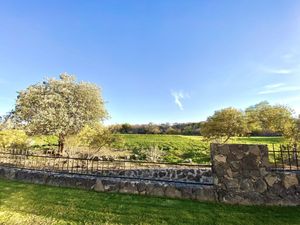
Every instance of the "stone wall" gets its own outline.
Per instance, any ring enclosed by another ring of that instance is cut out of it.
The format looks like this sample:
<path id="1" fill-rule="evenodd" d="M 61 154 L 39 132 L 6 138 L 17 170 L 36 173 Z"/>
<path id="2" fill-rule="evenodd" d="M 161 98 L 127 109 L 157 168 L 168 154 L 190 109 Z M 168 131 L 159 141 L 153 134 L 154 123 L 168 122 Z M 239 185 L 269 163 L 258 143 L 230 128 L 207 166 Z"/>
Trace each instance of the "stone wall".
<path id="1" fill-rule="evenodd" d="M 227 145 L 211 144 L 212 171 L 205 169 L 154 169 L 150 170 L 146 169 L 129 170 L 125 172 L 116 170 L 112 171 L 102 171 L 102 173 L 95 176 L 81 175 L 77 175 L 12 168 L 0 167 L 0 178 L 57 186 L 78 188 L 106 192 L 111 192 L 130 193 L 135 194 L 189 199 L 203 201 L 214 201 L 235 204 L 259 204 L 282 205 L 300 205 L 300 172 L 284 172 L 272 171 L 269 164 L 267 146 L 263 145 L 247 145 L 233 144 Z M 213 178 L 213 185 L 202 185 L 194 182 L 211 183 Z M 120 178 L 104 177 L 105 176 L 120 176 Z M 147 178 L 154 178 L 159 180 L 147 180 Z M 190 183 L 182 183 L 182 181 L 187 181 Z"/>
<path id="2" fill-rule="evenodd" d="M 171 169 L 173 168 L 168 169 L 164 168 L 165 169 L 142 169 L 120 170 L 107 170 L 99 171 L 97 175 L 106 176 L 125 177 L 136 178 L 140 178 L 153 179 L 169 181 L 178 181 L 202 183 L 209 184 L 213 183 L 212 173 L 210 168 L 206 168 L 184 169 L 186 168 L 180 169 Z"/>
<path id="3" fill-rule="evenodd" d="M 163 197 L 178 198 L 205 201 L 215 201 L 215 193 L 212 185 L 204 185 L 188 184 L 172 182 L 162 182 L 145 180 L 135 179 L 113 178 L 82 175 L 76 175 L 57 173 L 20 169 L 14 168 L 0 167 L 0 178 L 40 184 L 63 187 L 68 187 L 105 192 L 112 192 L 127 193 Z"/>
<path id="4" fill-rule="evenodd" d="M 214 183 L 216 191 L 217 200 L 221 202 L 244 204 L 261 204 L 284 205 L 300 205 L 300 172 L 280 172 L 272 171 L 269 164 L 268 155 L 268 148 L 264 145 L 249 145 L 231 144 L 229 145 L 211 144 L 211 150 L 213 169 Z"/>

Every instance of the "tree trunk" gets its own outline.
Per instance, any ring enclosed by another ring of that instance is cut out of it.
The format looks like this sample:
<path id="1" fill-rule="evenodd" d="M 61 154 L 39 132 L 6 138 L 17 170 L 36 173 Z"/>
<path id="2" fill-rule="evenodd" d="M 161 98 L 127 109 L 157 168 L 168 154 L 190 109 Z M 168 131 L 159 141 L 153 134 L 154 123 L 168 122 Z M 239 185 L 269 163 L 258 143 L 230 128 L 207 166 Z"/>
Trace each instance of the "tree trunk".
<path id="1" fill-rule="evenodd" d="M 62 154 L 64 150 L 64 145 L 65 139 L 64 135 L 60 134 L 59 136 L 58 147 L 58 154 Z"/>
<path id="2" fill-rule="evenodd" d="M 231 137 L 232 136 L 227 136 L 227 137 L 223 143 L 223 144 L 227 142 Z"/>

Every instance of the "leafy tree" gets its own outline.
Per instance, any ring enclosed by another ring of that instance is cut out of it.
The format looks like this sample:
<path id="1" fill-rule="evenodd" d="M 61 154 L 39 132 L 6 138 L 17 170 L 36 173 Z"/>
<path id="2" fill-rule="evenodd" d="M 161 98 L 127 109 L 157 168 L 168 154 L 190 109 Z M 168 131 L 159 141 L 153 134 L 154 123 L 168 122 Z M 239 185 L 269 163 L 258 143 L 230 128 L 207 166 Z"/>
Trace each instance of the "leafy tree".
<path id="1" fill-rule="evenodd" d="M 160 132 L 159 126 L 152 123 L 148 123 L 150 124 L 146 125 L 145 132 L 148 134 L 159 134 Z"/>
<path id="2" fill-rule="evenodd" d="M 169 127 L 166 131 L 165 133 L 168 134 L 174 134 L 172 135 L 177 134 L 179 133 L 178 130 L 174 129 L 173 127 Z"/>
<path id="3" fill-rule="evenodd" d="M 201 128 L 201 134 L 206 138 L 211 140 L 227 142 L 231 137 L 238 136 L 242 135 L 246 133 L 246 125 L 245 118 L 243 112 L 238 110 L 234 108 L 227 108 L 217 111 L 215 111 L 214 115 L 208 117 L 207 121 L 203 123 L 202 127 Z"/>
<path id="4" fill-rule="evenodd" d="M 121 133 L 128 133 L 126 134 L 131 133 L 132 127 L 129 123 L 124 123 L 126 124 L 122 124 L 121 127 Z"/>
<path id="5" fill-rule="evenodd" d="M 287 129 L 293 124 L 292 110 L 282 105 L 276 105 L 272 106 L 267 102 L 262 102 L 250 107 L 245 110 L 249 129 L 250 130 L 260 134 L 264 134 L 273 133 L 282 134 L 287 131 Z"/>
<path id="6" fill-rule="evenodd" d="M 300 141 L 300 117 L 296 118 L 291 119 L 287 124 L 285 124 L 282 134 L 283 132 L 284 137 L 292 144 L 298 144 Z"/>
<path id="7" fill-rule="evenodd" d="M 182 130 L 182 134 L 185 135 L 192 135 L 193 134 L 193 130 L 192 126 L 188 126 L 184 127 L 184 129 Z"/>
<path id="8" fill-rule="evenodd" d="M 96 123 L 106 118 L 107 113 L 104 107 L 104 102 L 102 98 L 100 89 L 95 84 L 83 82 L 76 82 L 75 77 L 67 74 L 62 74 L 59 79 L 48 79 L 41 83 L 29 86 L 27 89 L 20 92 L 17 99 L 15 111 L 17 117 L 25 125 L 26 131 L 31 134 L 48 135 L 57 135 L 58 137 L 59 152 L 62 153 L 64 148 L 64 144 L 66 136 L 76 134 L 86 125 Z"/>

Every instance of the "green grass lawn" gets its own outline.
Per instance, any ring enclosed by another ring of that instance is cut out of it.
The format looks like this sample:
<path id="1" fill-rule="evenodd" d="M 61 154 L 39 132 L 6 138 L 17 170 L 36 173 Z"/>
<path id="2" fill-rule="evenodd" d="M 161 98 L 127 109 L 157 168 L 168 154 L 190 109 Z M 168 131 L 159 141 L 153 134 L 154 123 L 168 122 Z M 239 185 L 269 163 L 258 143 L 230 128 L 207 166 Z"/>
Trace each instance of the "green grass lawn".
<path id="1" fill-rule="evenodd" d="M 243 206 L 207 203 L 184 200 L 175 200 L 143 196 L 120 194 L 102 193 L 66 188 L 50 187 L 9 181 L 0 179 L 0 224 L 6 224 L 11 225 L 18 224 L 22 225 L 51 224 L 153 224 L 208 224 L 216 225 L 218 224 L 265 225 L 269 224 L 274 225 L 286 225 L 300 224 L 300 207 L 277 207 L 255 206 Z"/>

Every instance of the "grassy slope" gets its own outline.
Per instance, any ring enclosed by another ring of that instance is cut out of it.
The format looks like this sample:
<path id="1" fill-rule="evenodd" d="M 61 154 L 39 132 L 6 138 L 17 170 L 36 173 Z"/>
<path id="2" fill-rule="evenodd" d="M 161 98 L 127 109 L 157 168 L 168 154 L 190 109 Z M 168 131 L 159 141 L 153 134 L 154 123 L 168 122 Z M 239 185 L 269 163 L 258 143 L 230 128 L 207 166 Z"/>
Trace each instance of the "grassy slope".
<path id="1" fill-rule="evenodd" d="M 193 147 L 191 146 L 196 146 L 209 145 L 202 140 L 204 139 L 200 136 L 193 136 L 171 135 L 157 135 L 141 134 L 143 135 L 135 134 L 126 134 L 122 135 L 118 135 L 123 139 L 123 146 L 128 148 L 147 147 L 155 145 L 158 145 L 166 149 L 171 148 L 179 148 L 183 149 Z M 230 143 L 253 144 L 269 144 L 267 145 L 284 143 L 284 139 L 281 137 L 236 137 L 238 138 L 233 138 L 228 142 Z"/>
<path id="2" fill-rule="evenodd" d="M 175 135 L 147 135 L 130 134 L 126 135 L 119 135 L 124 142 L 120 145 L 115 146 L 116 148 L 121 149 L 128 149 L 133 151 L 133 153 L 139 154 L 140 149 L 148 149 L 154 146 L 158 146 L 159 148 L 163 149 L 166 154 L 165 158 L 164 156 L 165 161 L 172 162 L 179 162 L 185 159 L 192 158 L 196 162 L 200 163 L 209 162 L 209 158 L 208 149 L 209 148 L 208 144 L 202 141 L 190 139 L 183 136 Z"/>
<path id="3" fill-rule="evenodd" d="M 205 142 L 201 136 L 191 136 L 169 135 L 149 135 L 141 134 L 143 135 L 133 134 L 127 134 L 125 135 L 118 135 L 123 139 L 123 143 L 114 147 L 121 149 L 128 149 L 134 151 L 138 151 L 143 148 L 148 149 L 152 146 L 156 145 L 159 147 L 164 149 L 167 154 L 164 160 L 171 162 L 179 162 L 185 159 L 191 158 L 194 162 L 201 163 L 207 163 L 210 161 L 209 150 L 209 143 Z M 237 138 L 233 138 L 230 143 L 257 144 L 267 144 L 271 148 L 273 143 L 277 145 L 285 141 L 280 137 L 241 137 Z"/>
<path id="4" fill-rule="evenodd" d="M 275 225 L 282 225 L 286 224 L 291 225 L 300 224 L 300 207 L 268 207 L 227 205 L 221 204 L 205 203 L 183 200 L 175 200 L 142 196 L 119 194 L 103 193 L 65 188 L 50 187 L 0 180 L 0 224 L 7 224 L 11 225 L 18 224 L 22 225 L 37 224 L 153 224 L 170 224 L 174 225 L 179 224 L 221 224 L 264 225 L 270 224 Z"/>

